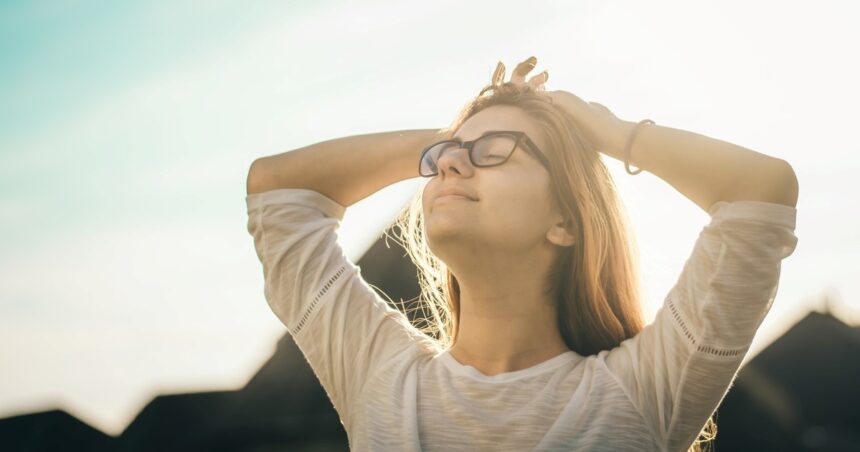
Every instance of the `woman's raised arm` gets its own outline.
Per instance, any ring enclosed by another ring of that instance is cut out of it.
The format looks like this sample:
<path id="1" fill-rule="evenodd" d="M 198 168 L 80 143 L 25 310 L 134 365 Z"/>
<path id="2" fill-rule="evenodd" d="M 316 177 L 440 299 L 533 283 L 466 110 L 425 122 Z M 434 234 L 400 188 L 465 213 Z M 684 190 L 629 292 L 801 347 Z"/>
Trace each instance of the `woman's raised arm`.
<path id="1" fill-rule="evenodd" d="M 347 207 L 385 187 L 396 182 L 418 176 L 418 164 L 421 151 L 429 144 L 447 138 L 447 129 L 417 129 L 357 135 L 332 139 L 283 153 L 259 158 L 252 163 L 247 177 L 247 195 L 282 188 L 303 188 L 316 191 Z"/>

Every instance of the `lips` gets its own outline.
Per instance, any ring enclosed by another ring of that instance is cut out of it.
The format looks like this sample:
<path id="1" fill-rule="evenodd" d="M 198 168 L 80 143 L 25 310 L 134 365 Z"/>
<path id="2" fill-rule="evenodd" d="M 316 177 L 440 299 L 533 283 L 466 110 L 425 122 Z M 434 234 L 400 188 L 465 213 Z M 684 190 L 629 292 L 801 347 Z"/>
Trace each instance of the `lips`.
<path id="1" fill-rule="evenodd" d="M 449 187 L 450 188 L 445 188 L 439 191 L 437 195 L 436 200 L 444 196 L 450 195 L 454 195 L 461 196 L 469 200 L 474 201 L 478 201 L 475 197 L 461 190 Z"/>
<path id="2" fill-rule="evenodd" d="M 442 200 L 453 199 L 457 199 L 467 201 L 474 201 L 470 199 L 459 195 L 443 195 L 436 198 L 435 202 Z"/>

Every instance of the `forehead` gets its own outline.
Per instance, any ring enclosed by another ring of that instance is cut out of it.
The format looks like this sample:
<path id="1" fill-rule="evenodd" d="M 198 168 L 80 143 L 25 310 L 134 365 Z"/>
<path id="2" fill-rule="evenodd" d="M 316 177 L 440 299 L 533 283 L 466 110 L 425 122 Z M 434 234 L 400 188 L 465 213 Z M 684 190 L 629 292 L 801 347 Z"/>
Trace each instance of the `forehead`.
<path id="1" fill-rule="evenodd" d="M 473 140 L 479 137 L 485 132 L 491 130 L 524 131 L 534 142 L 540 146 L 542 142 L 542 137 L 540 131 L 530 118 L 519 108 L 507 105 L 496 105 L 487 108 L 473 115 L 462 124 L 453 138 L 464 141 Z"/>

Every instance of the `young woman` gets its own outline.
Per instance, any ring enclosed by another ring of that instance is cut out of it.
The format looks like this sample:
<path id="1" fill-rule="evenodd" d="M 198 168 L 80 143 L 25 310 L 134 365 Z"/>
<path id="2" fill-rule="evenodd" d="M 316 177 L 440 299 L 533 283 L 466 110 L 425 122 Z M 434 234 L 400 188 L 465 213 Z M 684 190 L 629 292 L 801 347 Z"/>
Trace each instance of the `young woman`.
<path id="1" fill-rule="evenodd" d="M 548 450 L 665 451 L 696 450 L 716 433 L 713 418 L 777 292 L 781 260 L 794 252 L 798 184 L 791 166 L 782 160 L 708 137 L 643 121 L 637 123 L 620 120 L 600 104 L 585 101 L 566 91 L 545 91 L 546 72 L 524 81 L 536 58 L 520 63 L 509 82 L 504 82 L 504 67 L 500 62 L 491 81 L 448 128 L 375 133 L 330 140 L 252 162 L 247 181 L 248 228 L 264 270 L 265 298 L 307 358 L 341 418 L 353 450 L 431 451 L 470 450 Z M 611 177 L 598 152 L 642 169 L 662 178 L 709 214 L 710 222 L 702 229 L 678 280 L 651 324 L 643 325 L 635 243 Z M 427 183 L 398 219 L 408 251 L 420 270 L 423 300 L 430 313 L 427 327 L 417 328 L 401 311 L 388 306 L 344 255 L 335 234 L 347 207 L 390 184 L 421 175 Z"/>

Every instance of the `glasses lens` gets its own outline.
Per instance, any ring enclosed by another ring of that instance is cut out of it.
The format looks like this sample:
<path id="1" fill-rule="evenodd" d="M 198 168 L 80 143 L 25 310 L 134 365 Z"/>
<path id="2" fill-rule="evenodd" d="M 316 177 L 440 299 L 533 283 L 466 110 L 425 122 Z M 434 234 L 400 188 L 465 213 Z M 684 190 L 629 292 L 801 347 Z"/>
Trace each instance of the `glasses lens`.
<path id="1" fill-rule="evenodd" d="M 475 165 L 484 167 L 498 165 L 506 161 L 515 148 L 517 140 L 516 136 L 508 134 L 495 134 L 482 137 L 475 142 L 473 150 L 473 157 Z M 424 153 L 420 166 L 420 175 L 428 177 L 437 174 L 438 170 L 438 160 L 444 152 L 458 148 L 459 144 L 453 141 L 445 141 L 437 144 Z"/>
<path id="2" fill-rule="evenodd" d="M 506 161 L 516 146 L 516 137 L 512 135 L 500 134 L 495 134 L 480 138 L 475 144 L 473 151 L 473 158 L 477 166 L 491 166 L 498 165 Z"/>

